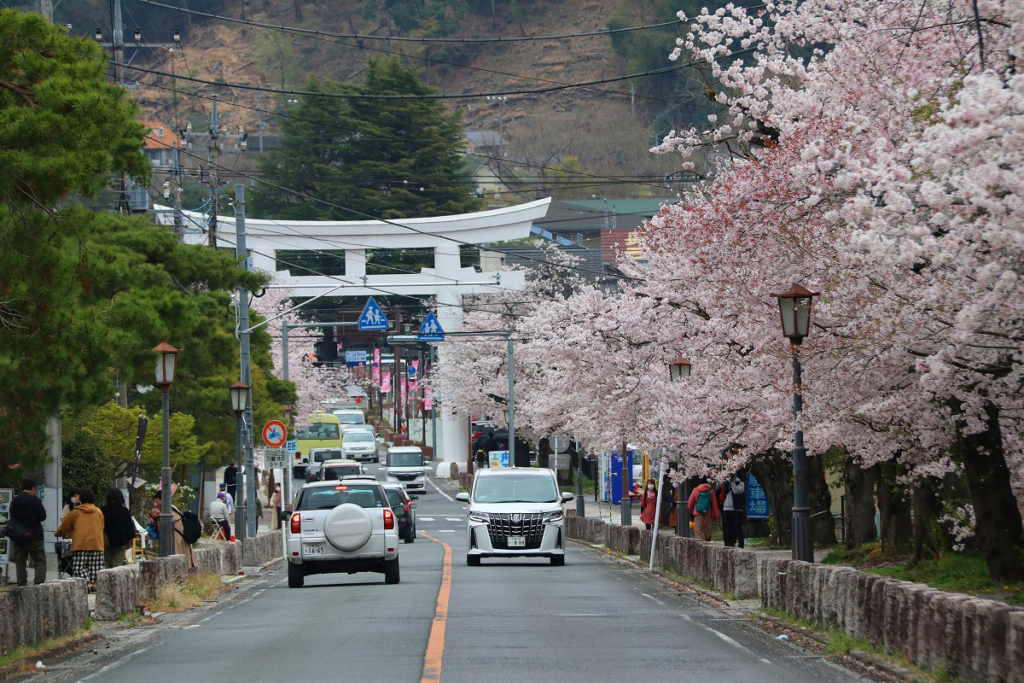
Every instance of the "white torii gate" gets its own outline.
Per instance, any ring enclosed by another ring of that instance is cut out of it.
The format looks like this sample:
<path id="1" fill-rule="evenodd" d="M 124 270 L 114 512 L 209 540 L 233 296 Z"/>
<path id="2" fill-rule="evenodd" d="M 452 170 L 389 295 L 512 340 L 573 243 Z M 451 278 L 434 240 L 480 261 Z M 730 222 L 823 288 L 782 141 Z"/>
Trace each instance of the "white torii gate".
<path id="1" fill-rule="evenodd" d="M 460 246 L 518 239 L 530 236 L 531 225 L 546 215 L 551 199 L 547 198 L 519 205 L 480 212 L 428 218 L 399 219 L 390 223 L 376 220 L 358 221 L 310 221 L 245 219 L 247 245 L 254 269 L 275 274 L 275 279 L 293 290 L 296 297 L 313 297 L 323 295 L 358 297 L 386 294 L 399 295 L 434 296 L 438 303 L 437 317 L 445 332 L 460 332 L 463 327 L 462 295 L 522 289 L 525 280 L 523 271 L 477 273 L 473 267 L 463 268 L 460 261 Z M 366 275 L 366 249 L 433 248 L 434 268 L 423 268 L 419 274 Z M 277 251 L 345 251 L 345 276 L 293 276 L 287 271 L 277 271 Z M 456 414 L 442 405 L 443 450 L 437 470 L 440 476 L 449 477 L 450 463 L 458 464 L 460 471 L 465 471 L 468 454 L 468 416 Z M 183 212 L 187 244 L 204 244 L 208 242 L 202 213 Z M 234 217 L 218 216 L 217 247 L 233 248 L 235 237 Z M 158 223 L 174 225 L 173 208 L 155 205 Z M 446 361 L 454 351 L 442 344 L 440 354 Z"/>

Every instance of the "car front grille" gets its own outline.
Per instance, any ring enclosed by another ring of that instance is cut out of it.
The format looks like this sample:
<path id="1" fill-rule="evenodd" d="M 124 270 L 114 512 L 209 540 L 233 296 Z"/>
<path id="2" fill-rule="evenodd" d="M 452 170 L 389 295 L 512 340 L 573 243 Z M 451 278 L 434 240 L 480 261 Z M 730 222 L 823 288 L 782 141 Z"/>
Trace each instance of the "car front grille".
<path id="1" fill-rule="evenodd" d="M 497 550 L 515 550 L 520 549 L 535 550 L 540 548 L 544 530 L 543 513 L 491 513 L 488 529 L 492 547 Z M 509 548 L 507 538 L 511 536 L 520 536 L 525 537 L 525 547 Z"/>
<path id="2" fill-rule="evenodd" d="M 395 473 L 391 476 L 393 476 L 400 481 L 413 481 L 422 475 L 414 473 Z"/>

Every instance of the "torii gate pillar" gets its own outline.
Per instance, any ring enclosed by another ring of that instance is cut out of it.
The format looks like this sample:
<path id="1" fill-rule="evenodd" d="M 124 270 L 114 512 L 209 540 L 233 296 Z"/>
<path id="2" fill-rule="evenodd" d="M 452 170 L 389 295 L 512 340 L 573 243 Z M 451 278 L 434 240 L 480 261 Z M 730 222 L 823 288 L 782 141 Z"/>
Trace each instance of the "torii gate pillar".
<path id="1" fill-rule="evenodd" d="M 446 478 L 450 477 L 452 463 L 457 464 L 460 472 L 466 472 L 469 452 L 469 416 L 457 414 L 448 406 L 441 402 L 442 440 L 442 447 L 439 454 L 436 472 L 439 477 Z M 454 287 L 438 286 L 436 293 L 438 321 L 445 332 L 462 332 L 464 312 L 462 306 L 462 294 Z M 435 247 L 435 271 L 448 274 L 454 279 L 469 279 L 476 276 L 474 268 L 461 268 L 459 244 L 449 243 Z M 441 343 L 438 350 L 442 362 L 456 364 L 458 350 L 449 344 Z"/>

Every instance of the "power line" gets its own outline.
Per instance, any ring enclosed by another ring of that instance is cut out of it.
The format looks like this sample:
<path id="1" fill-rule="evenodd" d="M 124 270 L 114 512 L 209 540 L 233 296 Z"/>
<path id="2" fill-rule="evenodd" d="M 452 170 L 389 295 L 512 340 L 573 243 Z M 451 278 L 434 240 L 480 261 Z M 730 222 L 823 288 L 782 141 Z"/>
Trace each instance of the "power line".
<path id="1" fill-rule="evenodd" d="M 115 65 L 137 71 L 206 85 L 288 95 L 337 99 L 370 100 L 443 100 L 479 98 L 489 96 L 530 95 L 543 94 L 577 88 L 654 76 L 679 71 L 695 65 L 690 63 L 608 78 L 574 83 L 563 83 L 542 88 L 455 94 L 447 93 L 397 94 L 343 93 L 274 88 L 265 86 L 211 80 L 179 75 L 157 70 L 116 62 Z"/>
<path id="2" fill-rule="evenodd" d="M 565 170 L 555 167 L 516 160 L 515 165 L 528 168 L 555 171 L 582 178 L 590 178 L 611 181 L 624 184 L 638 184 L 663 189 L 663 184 L 650 183 L 625 179 L 629 177 L 604 176 L 578 171 Z M 263 110 L 270 115 L 323 126 L 323 122 L 313 119 L 294 115 L 286 112 L 270 111 Z M 476 152 L 466 152 L 454 147 L 441 147 L 450 151 L 454 151 L 477 158 L 504 163 L 509 163 L 506 159 Z M 382 139 L 397 142 L 407 142 L 415 144 L 420 144 L 424 147 L 433 146 L 414 139 L 391 137 Z M 179 92 L 181 94 L 202 99 L 211 100 L 215 98 L 197 93 Z M 138 81 L 143 85 L 170 91 L 171 88 L 150 82 Z M 225 105 L 237 107 L 254 111 L 258 108 L 236 103 L 220 103 Z M 331 130 L 340 130 L 339 128 L 324 126 Z"/>
<path id="3" fill-rule="evenodd" d="M 270 187 L 368 219 L 377 221 L 423 235 L 479 249 L 479 245 L 448 236 L 429 232 L 388 219 L 372 215 L 359 210 L 344 206 L 289 188 L 255 177 L 240 171 L 234 171 L 214 162 L 209 162 L 210 164 L 232 172 L 237 175 Z M 599 272 L 566 264 L 560 264 L 544 259 L 539 259 L 521 254 L 514 254 L 518 258 L 558 268 L 629 281 L 641 281 L 640 279 L 622 275 Z M 488 247 L 489 251 L 509 255 L 508 251 L 495 247 Z M 189 156 L 199 158 L 190 152 L 179 150 Z M 166 147 L 165 142 L 149 138 Z"/>
<path id="4" fill-rule="evenodd" d="M 351 33 L 341 33 L 254 21 L 188 9 L 152 0 L 135 0 L 142 3 L 169 9 L 188 14 L 256 27 L 316 36 L 339 38 L 401 42 L 480 44 L 493 43 L 504 43 L 591 37 L 610 35 L 676 26 L 685 23 L 678 19 L 657 24 L 579 32 L 574 33 L 531 36 L 451 38 L 447 37 L 409 37 Z"/>

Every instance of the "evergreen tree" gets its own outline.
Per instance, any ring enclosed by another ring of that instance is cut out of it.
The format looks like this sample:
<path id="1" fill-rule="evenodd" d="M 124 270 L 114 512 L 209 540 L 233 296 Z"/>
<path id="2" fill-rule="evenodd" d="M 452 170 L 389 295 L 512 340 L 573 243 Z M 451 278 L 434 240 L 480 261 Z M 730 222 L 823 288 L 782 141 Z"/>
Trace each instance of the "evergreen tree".
<path id="1" fill-rule="evenodd" d="M 370 216 L 394 219 L 407 217 L 447 215 L 475 210 L 478 205 L 462 166 L 463 133 L 458 112 L 448 113 L 438 100 L 420 99 L 389 100 L 369 99 L 343 99 L 306 96 L 301 100 L 292 117 L 284 121 L 284 148 L 261 159 L 261 174 L 276 185 L 301 192 L 305 197 L 264 183 L 254 188 L 250 205 L 254 215 L 278 219 L 359 220 Z M 416 70 L 403 64 L 398 58 L 370 60 L 364 84 L 358 87 L 326 83 L 311 82 L 309 89 L 319 91 L 346 91 L 355 93 L 424 95 L 433 91 L 419 79 Z M 308 198 L 314 197 L 346 208 L 331 207 Z"/>

